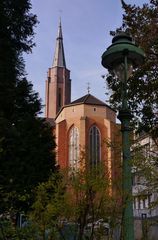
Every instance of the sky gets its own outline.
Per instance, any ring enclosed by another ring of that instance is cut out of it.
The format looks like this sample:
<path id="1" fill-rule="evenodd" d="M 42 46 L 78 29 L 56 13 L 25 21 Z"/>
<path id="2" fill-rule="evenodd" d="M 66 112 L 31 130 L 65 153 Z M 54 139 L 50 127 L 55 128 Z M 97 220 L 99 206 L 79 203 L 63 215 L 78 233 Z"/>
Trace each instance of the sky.
<path id="1" fill-rule="evenodd" d="M 33 49 L 32 54 L 26 55 L 24 56 L 26 65 L 27 79 L 33 83 L 33 89 L 38 92 L 43 104 L 45 104 L 45 82 L 47 75 L 48 68 L 52 66 L 58 27 L 60 17 L 61 17 L 62 25 L 64 48 L 67 68 L 71 71 L 70 75 L 72 82 L 72 101 L 88 93 L 87 87 L 89 82 L 90 88 L 90 93 L 103 101 L 108 101 L 108 97 L 104 94 L 107 92 L 106 85 L 101 76 L 106 74 L 108 72 L 101 66 L 101 57 L 103 53 L 111 43 L 112 38 L 110 35 L 110 31 L 115 29 L 121 26 L 123 10 L 121 9 L 121 0 L 32 0 L 32 8 L 31 12 L 37 15 L 39 23 L 35 29 L 35 36 L 34 41 L 36 45 Z M 141 5 L 150 1 L 145 0 L 127 0 L 124 2 L 131 4 Z"/>

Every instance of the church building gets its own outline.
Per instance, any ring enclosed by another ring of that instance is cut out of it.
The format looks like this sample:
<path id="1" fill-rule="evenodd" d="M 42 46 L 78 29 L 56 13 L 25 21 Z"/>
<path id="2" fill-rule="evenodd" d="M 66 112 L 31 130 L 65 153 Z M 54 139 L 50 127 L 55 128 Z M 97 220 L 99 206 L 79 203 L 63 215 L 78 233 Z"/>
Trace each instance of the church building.
<path id="1" fill-rule="evenodd" d="M 116 114 L 115 110 L 94 96 L 90 94 L 83 96 L 76 100 L 71 102 L 71 85 L 70 72 L 67 68 L 65 59 L 63 41 L 61 21 L 59 25 L 54 57 L 52 67 L 48 69 L 48 74 L 46 82 L 46 101 L 45 116 L 48 121 L 54 124 L 57 148 L 57 162 L 61 168 L 69 168 L 73 170 L 79 169 L 88 164 L 90 166 L 96 166 L 103 162 L 111 178 L 116 177 L 117 172 L 118 172 L 116 167 L 118 158 L 118 153 L 115 148 L 109 146 L 118 142 L 120 136 L 118 127 L 116 123 Z"/>

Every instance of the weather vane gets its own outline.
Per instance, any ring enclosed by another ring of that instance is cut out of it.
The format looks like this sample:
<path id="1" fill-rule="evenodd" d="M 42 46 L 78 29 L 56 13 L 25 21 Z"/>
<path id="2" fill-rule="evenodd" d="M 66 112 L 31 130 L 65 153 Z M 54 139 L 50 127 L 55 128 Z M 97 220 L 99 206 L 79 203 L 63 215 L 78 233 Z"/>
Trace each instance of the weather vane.
<path id="1" fill-rule="evenodd" d="M 90 84 L 91 83 L 87 82 L 87 89 L 89 95 L 90 93 L 90 88 L 91 90 L 90 85 Z"/>

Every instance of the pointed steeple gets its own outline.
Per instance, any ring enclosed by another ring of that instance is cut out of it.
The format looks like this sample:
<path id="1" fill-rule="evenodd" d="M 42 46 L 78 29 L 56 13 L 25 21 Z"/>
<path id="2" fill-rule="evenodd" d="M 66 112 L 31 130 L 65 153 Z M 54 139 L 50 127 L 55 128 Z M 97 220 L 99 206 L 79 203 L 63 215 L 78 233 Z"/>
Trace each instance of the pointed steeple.
<path id="1" fill-rule="evenodd" d="M 123 8 L 127 7 L 127 5 L 124 0 L 121 0 L 121 3 Z"/>
<path id="2" fill-rule="evenodd" d="M 55 67 L 64 67 L 66 68 L 65 56 L 64 54 L 63 39 L 62 33 L 61 18 L 59 21 L 58 34 L 56 40 L 56 45 L 54 57 L 53 64 L 52 66 Z"/>
<path id="3" fill-rule="evenodd" d="M 64 52 L 63 42 L 62 31 L 61 20 L 59 21 L 58 34 L 56 40 L 56 45 L 54 58 L 53 62 L 52 67 L 48 69 L 48 73 L 46 83 L 46 101 L 45 114 L 46 118 L 55 118 L 60 109 L 71 102 L 71 85 L 70 72 L 66 67 Z"/>

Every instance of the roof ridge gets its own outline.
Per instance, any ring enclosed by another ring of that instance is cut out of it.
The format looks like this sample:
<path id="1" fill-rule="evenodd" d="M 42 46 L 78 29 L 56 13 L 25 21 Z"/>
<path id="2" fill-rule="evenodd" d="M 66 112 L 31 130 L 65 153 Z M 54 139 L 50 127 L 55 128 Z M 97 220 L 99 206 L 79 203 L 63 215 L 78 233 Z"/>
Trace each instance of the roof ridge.
<path id="1" fill-rule="evenodd" d="M 87 99 L 88 99 L 90 95 L 93 96 L 91 94 L 87 93 L 89 94 L 85 95 L 85 100 L 83 102 L 85 103 Z"/>

